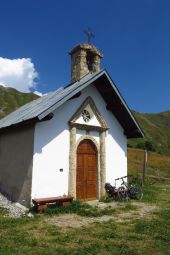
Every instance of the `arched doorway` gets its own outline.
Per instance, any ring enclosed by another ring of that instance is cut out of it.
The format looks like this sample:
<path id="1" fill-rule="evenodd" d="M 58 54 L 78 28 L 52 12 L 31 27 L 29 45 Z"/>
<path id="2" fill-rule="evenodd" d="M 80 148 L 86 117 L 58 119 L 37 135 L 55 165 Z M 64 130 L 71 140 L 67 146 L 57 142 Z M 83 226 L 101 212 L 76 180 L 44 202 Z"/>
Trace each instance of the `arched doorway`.
<path id="1" fill-rule="evenodd" d="M 96 148 L 94 144 L 91 140 L 87 139 L 86 139 L 81 142 L 80 143 L 77 148 L 77 163 L 76 184 L 76 196 L 77 200 L 95 200 L 97 197 L 97 152 Z"/>

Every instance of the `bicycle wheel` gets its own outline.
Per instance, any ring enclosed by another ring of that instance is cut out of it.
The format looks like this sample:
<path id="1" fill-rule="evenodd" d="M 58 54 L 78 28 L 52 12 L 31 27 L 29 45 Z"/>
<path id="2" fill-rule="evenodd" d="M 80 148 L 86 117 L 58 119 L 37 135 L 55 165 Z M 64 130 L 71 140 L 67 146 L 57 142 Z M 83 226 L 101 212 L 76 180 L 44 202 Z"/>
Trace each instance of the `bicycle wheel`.
<path id="1" fill-rule="evenodd" d="M 143 197 L 143 192 L 141 188 L 139 187 L 131 187 L 130 190 L 130 196 L 132 199 L 141 200 Z"/>
<path id="2" fill-rule="evenodd" d="M 124 202 L 128 201 L 128 197 L 127 190 L 123 187 L 119 187 L 117 190 L 117 196 L 118 200 Z"/>

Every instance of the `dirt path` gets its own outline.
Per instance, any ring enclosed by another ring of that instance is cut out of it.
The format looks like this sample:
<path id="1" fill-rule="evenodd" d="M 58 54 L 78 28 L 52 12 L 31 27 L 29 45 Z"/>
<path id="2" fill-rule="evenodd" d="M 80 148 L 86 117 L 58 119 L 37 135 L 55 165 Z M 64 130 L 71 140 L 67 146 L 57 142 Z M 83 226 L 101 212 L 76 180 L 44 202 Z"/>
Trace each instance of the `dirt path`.
<path id="1" fill-rule="evenodd" d="M 138 202 L 134 202 L 130 204 L 136 209 L 128 210 L 127 212 L 125 208 L 128 204 L 124 204 L 116 203 L 115 202 L 108 205 L 115 209 L 117 209 L 115 215 L 106 215 L 99 217 L 84 217 L 74 214 L 64 214 L 51 217 L 47 219 L 48 223 L 65 229 L 68 228 L 78 228 L 97 222 L 102 222 L 112 220 L 116 222 L 123 222 L 128 221 L 134 219 L 144 218 L 148 218 L 152 217 L 152 212 L 158 210 L 158 207 L 154 205 L 147 205 L 144 203 Z M 97 205 L 103 209 L 104 207 L 107 208 L 108 206 L 107 204 L 101 203 Z"/>

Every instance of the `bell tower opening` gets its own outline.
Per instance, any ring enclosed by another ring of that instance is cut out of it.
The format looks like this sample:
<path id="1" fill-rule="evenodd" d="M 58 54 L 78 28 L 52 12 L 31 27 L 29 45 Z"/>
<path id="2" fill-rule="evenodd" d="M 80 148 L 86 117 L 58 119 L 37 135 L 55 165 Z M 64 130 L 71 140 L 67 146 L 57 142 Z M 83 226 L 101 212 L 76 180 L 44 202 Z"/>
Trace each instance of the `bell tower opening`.
<path id="1" fill-rule="evenodd" d="M 97 48 L 90 44 L 80 44 L 73 48 L 69 54 L 71 55 L 71 82 L 75 82 L 78 81 L 83 77 L 89 73 L 91 73 L 96 72 L 100 70 L 100 61 L 102 57 L 103 59 L 103 55 Z"/>
<path id="2" fill-rule="evenodd" d="M 87 66 L 89 71 L 92 72 L 93 72 L 94 64 L 94 57 L 93 53 L 89 51 L 88 53 L 87 51 L 86 58 Z"/>

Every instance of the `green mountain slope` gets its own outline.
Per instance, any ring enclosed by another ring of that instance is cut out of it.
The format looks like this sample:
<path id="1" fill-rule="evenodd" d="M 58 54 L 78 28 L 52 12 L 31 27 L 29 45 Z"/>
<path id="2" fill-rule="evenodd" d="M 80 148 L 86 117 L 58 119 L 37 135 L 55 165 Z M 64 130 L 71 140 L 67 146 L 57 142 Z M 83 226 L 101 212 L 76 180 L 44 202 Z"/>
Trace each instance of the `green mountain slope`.
<path id="1" fill-rule="evenodd" d="M 133 112 L 140 125 L 144 131 L 145 133 L 145 138 L 143 139 L 129 139 L 129 142 L 128 140 L 130 146 L 145 149 L 145 148 L 149 150 L 158 152 L 162 154 L 169 155 L 170 155 L 170 111 L 166 111 L 156 114 L 142 114 L 137 112 Z"/>
<path id="2" fill-rule="evenodd" d="M 168 111 L 156 114 L 143 114 L 133 111 L 133 113 L 141 126 L 145 133 L 145 138 L 135 139 L 129 139 L 128 143 L 129 147 L 135 147 L 143 149 L 147 148 L 147 149 L 151 151 L 155 151 L 166 155 L 170 155 L 170 111 Z M 32 93 L 23 93 L 16 90 L 12 88 L 6 88 L 0 85 L 0 118 L 1 118 L 25 104 L 39 97 Z"/>
<path id="3" fill-rule="evenodd" d="M 0 85 L 0 118 L 1 118 L 5 116 L 18 108 L 23 105 L 37 98 L 38 98 L 38 96 L 32 93 L 23 93 L 16 90 L 12 88 L 7 88 Z"/>

